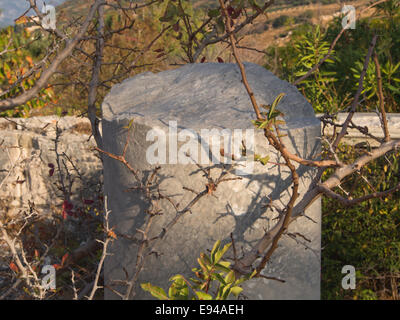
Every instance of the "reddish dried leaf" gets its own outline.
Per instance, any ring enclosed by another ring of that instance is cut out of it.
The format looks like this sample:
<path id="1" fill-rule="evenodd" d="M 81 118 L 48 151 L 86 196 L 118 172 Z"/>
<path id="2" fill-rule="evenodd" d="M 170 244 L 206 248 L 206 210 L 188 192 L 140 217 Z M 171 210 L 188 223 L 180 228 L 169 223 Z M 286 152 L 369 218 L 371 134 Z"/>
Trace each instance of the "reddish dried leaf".
<path id="1" fill-rule="evenodd" d="M 237 19 L 241 13 L 242 9 L 243 8 L 239 8 L 235 9 L 234 8 L 230 6 L 227 8 L 229 16 L 233 19 Z"/>
<path id="2" fill-rule="evenodd" d="M 53 176 L 54 172 L 54 169 L 50 169 L 49 171 L 49 175 L 50 177 Z"/>
<path id="3" fill-rule="evenodd" d="M 64 257 L 63 255 L 61 262 L 61 266 L 64 266 L 65 262 L 69 255 L 67 252 L 65 255 L 64 253 Z"/>
<path id="4" fill-rule="evenodd" d="M 114 231 L 113 230 L 109 230 L 108 233 L 108 237 L 112 238 L 117 239 L 117 237 Z"/>
<path id="5" fill-rule="evenodd" d="M 211 183 L 206 185 L 207 189 L 207 192 L 210 196 L 216 189 L 216 188 L 215 184 Z"/>
<path id="6" fill-rule="evenodd" d="M 233 7 L 232 6 L 228 6 L 227 9 L 227 11 L 230 17 L 232 17 L 234 15 L 235 11 Z"/>
<path id="7" fill-rule="evenodd" d="M 217 56 L 217 61 L 220 63 L 224 63 L 224 60 L 222 58 L 218 57 Z"/>
<path id="8" fill-rule="evenodd" d="M 73 204 L 68 201 L 69 200 L 64 200 L 63 205 L 63 209 L 67 210 L 68 211 L 72 209 L 73 208 Z"/>
<path id="9" fill-rule="evenodd" d="M 13 263 L 15 262 L 10 262 L 9 266 L 11 270 L 12 270 L 16 273 L 20 272 L 19 271 L 19 268 Z"/>
<path id="10" fill-rule="evenodd" d="M 33 61 L 31 57 L 29 56 L 27 56 L 25 57 L 28 62 L 30 65 L 31 66 L 33 66 Z"/>
<path id="11" fill-rule="evenodd" d="M 200 62 L 200 63 L 204 63 L 206 59 L 207 58 L 203 57 Z"/>

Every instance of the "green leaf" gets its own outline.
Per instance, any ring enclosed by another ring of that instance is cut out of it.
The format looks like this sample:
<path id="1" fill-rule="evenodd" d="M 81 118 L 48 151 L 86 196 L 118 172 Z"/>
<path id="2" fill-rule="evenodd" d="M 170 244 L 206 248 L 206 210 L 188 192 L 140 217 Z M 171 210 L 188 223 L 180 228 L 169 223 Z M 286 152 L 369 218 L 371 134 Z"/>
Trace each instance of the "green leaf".
<path id="1" fill-rule="evenodd" d="M 219 9 L 211 9 L 208 11 L 208 15 L 210 18 L 214 18 L 219 16 L 220 14 L 220 13 Z"/>
<path id="2" fill-rule="evenodd" d="M 232 284 L 233 283 L 230 283 L 224 287 L 222 291 L 222 294 L 221 298 L 222 300 L 226 300 L 230 293 L 231 292 L 231 288 L 230 288 Z"/>
<path id="3" fill-rule="evenodd" d="M 181 279 L 183 280 L 185 279 L 183 275 L 179 274 L 173 276 L 168 280 L 171 281 L 176 281 Z"/>
<path id="4" fill-rule="evenodd" d="M 208 266 L 206 261 L 204 260 L 204 256 L 207 256 L 203 254 L 203 257 L 198 258 L 197 260 L 202 270 L 205 274 L 208 274 L 209 268 L 209 266 Z"/>
<path id="5" fill-rule="evenodd" d="M 213 276 L 214 277 L 220 282 L 224 285 L 226 285 L 226 283 L 224 279 L 220 274 L 216 273 L 214 273 Z"/>
<path id="6" fill-rule="evenodd" d="M 203 260 L 208 266 L 211 266 L 212 264 L 211 259 L 207 254 L 203 253 L 202 252 L 200 256 Z"/>
<path id="7" fill-rule="evenodd" d="M 203 282 L 197 279 L 193 278 L 189 278 L 191 282 L 193 282 L 195 284 L 194 287 L 197 287 L 203 283 Z M 192 285 L 193 287 L 193 284 Z"/>
<path id="8" fill-rule="evenodd" d="M 168 297 L 164 290 L 162 288 L 152 285 L 149 283 L 142 283 L 141 285 L 142 289 L 150 293 L 151 295 L 160 300 L 168 300 Z"/>
<path id="9" fill-rule="evenodd" d="M 248 277 L 248 279 L 252 279 L 257 273 L 257 272 L 256 268 Z"/>
<path id="10" fill-rule="evenodd" d="M 209 294 L 202 291 L 197 291 L 195 292 L 197 296 L 199 299 L 200 300 L 212 300 L 212 296 Z"/>
<path id="11" fill-rule="evenodd" d="M 388 88 L 392 91 L 398 94 L 400 94 L 400 89 L 395 87 L 391 85 L 388 85 Z"/>
<path id="12" fill-rule="evenodd" d="M 230 266 L 230 263 L 228 262 L 218 262 L 220 263 L 216 263 L 215 266 L 217 270 L 222 271 L 228 273 L 231 271 L 229 267 Z M 227 267 L 226 263 L 228 263 L 229 264 Z"/>
<path id="13" fill-rule="evenodd" d="M 234 283 L 235 286 L 237 286 L 244 282 L 248 280 L 246 277 L 241 277 L 241 278 L 236 280 Z"/>
<path id="14" fill-rule="evenodd" d="M 235 294 L 235 297 L 239 297 L 238 296 L 243 290 L 244 289 L 238 286 L 236 286 L 231 288 L 231 292 L 234 296 Z"/>
<path id="15" fill-rule="evenodd" d="M 215 257 L 214 263 L 218 263 L 223 256 L 229 249 L 231 247 L 231 243 L 226 244 L 222 249 L 221 249 L 216 252 Z"/>
<path id="16" fill-rule="evenodd" d="M 184 276 L 178 275 L 172 278 L 169 280 L 174 279 L 174 281 L 170 287 L 169 290 L 169 297 L 174 300 L 187 300 L 189 296 L 189 290 L 186 282 L 183 277 Z"/>
<path id="17" fill-rule="evenodd" d="M 225 280 L 226 283 L 233 283 L 235 280 L 235 274 L 234 270 L 231 270 L 226 276 L 224 280 Z"/>
<path id="18" fill-rule="evenodd" d="M 259 125 L 258 128 L 258 129 L 262 129 L 266 127 L 270 124 L 270 119 L 269 119 L 267 120 L 266 120 Z"/>
<path id="19" fill-rule="evenodd" d="M 127 126 L 125 126 L 123 127 L 129 130 L 131 127 L 134 121 L 134 118 L 132 118 L 129 122 Z"/>
<path id="20" fill-rule="evenodd" d="M 222 33 L 225 31 L 225 25 L 222 17 L 221 16 L 217 18 L 216 25 L 217 32 L 221 34 Z"/>
<path id="21" fill-rule="evenodd" d="M 220 246 L 221 242 L 221 240 L 217 240 L 219 241 L 216 241 L 212 249 L 211 254 L 211 262 L 214 263 L 215 261 L 215 257 L 216 253 Z M 218 262 L 217 260 L 216 262 Z"/>
<path id="22" fill-rule="evenodd" d="M 273 103 L 272 102 L 271 108 L 269 112 L 268 119 L 271 119 L 274 111 L 276 107 L 282 99 L 283 98 L 285 94 L 284 93 L 280 93 L 276 98 Z"/>
<path id="23" fill-rule="evenodd" d="M 259 161 L 262 165 L 266 165 L 268 162 L 270 158 L 269 156 L 261 157 L 260 155 L 256 154 L 255 155 L 255 161 Z"/>

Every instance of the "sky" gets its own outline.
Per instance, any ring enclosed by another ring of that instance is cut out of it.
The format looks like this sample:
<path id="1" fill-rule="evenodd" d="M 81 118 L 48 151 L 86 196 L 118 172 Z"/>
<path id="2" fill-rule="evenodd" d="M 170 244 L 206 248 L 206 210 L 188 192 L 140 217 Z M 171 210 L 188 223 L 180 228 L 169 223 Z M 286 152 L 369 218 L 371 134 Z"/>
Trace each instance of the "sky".
<path id="1" fill-rule="evenodd" d="M 29 7 L 29 2 L 26 0 L 0 0 L 0 9 L 3 11 L 0 15 L 0 26 L 3 27 L 14 24 L 14 20 L 24 13 Z M 41 9 L 44 2 L 49 5 L 59 5 L 66 0 L 37 0 L 36 2 L 39 9 Z"/>

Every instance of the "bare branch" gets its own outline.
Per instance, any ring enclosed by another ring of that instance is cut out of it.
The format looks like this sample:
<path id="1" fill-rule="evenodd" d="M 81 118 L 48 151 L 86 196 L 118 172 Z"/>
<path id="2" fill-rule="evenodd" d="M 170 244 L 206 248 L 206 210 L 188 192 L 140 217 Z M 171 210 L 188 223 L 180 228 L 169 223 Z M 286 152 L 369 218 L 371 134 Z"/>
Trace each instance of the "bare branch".
<path id="1" fill-rule="evenodd" d="M 355 96 L 351 106 L 351 108 L 347 117 L 340 132 L 337 136 L 332 146 L 333 149 L 335 150 L 339 144 L 342 138 L 346 135 L 348 126 L 355 112 L 358 105 L 360 95 L 363 90 L 363 85 L 364 77 L 365 77 L 369 62 L 371 57 L 376 43 L 377 37 L 375 34 L 372 40 L 372 41 L 365 59 L 363 69 L 360 76 L 358 89 Z"/>
<path id="2" fill-rule="evenodd" d="M 399 190 L 400 190 L 400 184 L 399 184 L 394 187 L 385 191 L 381 192 L 375 192 L 364 196 L 359 198 L 353 199 L 344 197 L 336 193 L 330 189 L 322 185 L 318 186 L 323 193 L 327 196 L 338 201 L 347 207 L 372 199 L 377 198 L 382 198 L 387 196 Z"/>
<path id="3" fill-rule="evenodd" d="M 41 76 L 37 81 L 34 86 L 17 97 L 5 99 L 0 101 L 0 111 L 5 111 L 21 105 L 25 103 L 34 97 L 42 89 L 48 85 L 48 81 L 52 75 L 56 72 L 60 64 L 71 54 L 73 50 L 80 41 L 83 36 L 86 32 L 93 18 L 96 11 L 99 6 L 104 5 L 105 1 L 103 0 L 96 0 L 92 6 L 87 17 L 81 28 L 75 37 L 71 40 L 66 40 L 66 47 L 57 55 L 48 68 L 44 70 Z"/>
<path id="4" fill-rule="evenodd" d="M 381 71 L 379 61 L 376 53 L 375 51 L 373 57 L 374 61 L 376 70 L 377 83 L 378 87 L 379 109 L 380 107 L 381 117 L 382 127 L 384 134 L 384 141 L 387 141 L 386 142 L 390 140 L 390 136 L 388 126 L 385 109 L 384 102 L 384 98 L 382 86 L 382 82 Z"/>

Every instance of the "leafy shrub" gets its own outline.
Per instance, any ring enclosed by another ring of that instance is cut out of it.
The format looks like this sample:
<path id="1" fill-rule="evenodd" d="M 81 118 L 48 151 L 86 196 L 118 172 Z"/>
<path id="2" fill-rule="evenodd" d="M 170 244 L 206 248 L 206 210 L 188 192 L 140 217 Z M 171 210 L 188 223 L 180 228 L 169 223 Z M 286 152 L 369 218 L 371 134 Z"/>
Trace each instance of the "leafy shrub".
<path id="1" fill-rule="evenodd" d="M 26 48 L 30 40 L 28 32 L 24 30 L 17 32 L 11 27 L 0 30 L 0 52 L 7 49 L 8 51 L 1 56 L 0 63 L 0 99 L 3 99 L 15 96 L 33 87 L 36 79 L 40 77 L 40 72 L 34 77 L 25 78 L 22 76 L 30 71 L 34 66 L 34 62 L 32 56 L 32 52 L 40 54 L 39 49 L 35 49 L 31 52 Z M 15 109 L 0 113 L 0 116 L 21 117 L 27 117 L 32 109 L 42 109 L 48 102 L 53 101 L 55 97 L 52 89 L 49 87 L 40 92 L 38 96 L 34 98 L 25 104 L 20 106 Z M 8 91 L 5 89 L 11 87 Z M 12 43 L 9 39 L 13 39 Z"/>
<path id="2" fill-rule="evenodd" d="M 142 289 L 149 292 L 154 297 L 161 300 L 227 300 L 231 294 L 237 297 L 243 290 L 240 286 L 243 282 L 250 279 L 255 275 L 256 271 L 249 275 L 237 279 L 235 275 L 235 271 L 231 269 L 230 262 L 221 259 L 229 249 L 232 243 L 227 244 L 221 248 L 221 241 L 217 241 L 214 246 L 210 254 L 201 253 L 198 261 L 200 268 L 195 268 L 191 270 L 195 273 L 196 278 L 191 278 L 188 280 L 182 275 L 176 275 L 170 278 L 172 282 L 167 294 L 163 289 L 149 283 L 145 283 L 141 284 Z"/>
<path id="3" fill-rule="evenodd" d="M 281 27 L 290 25 L 294 23 L 294 18 L 286 15 L 282 15 L 282 16 L 277 17 L 272 23 L 273 28 L 279 28 Z"/>
<path id="4" fill-rule="evenodd" d="M 353 207 L 346 208 L 334 200 L 324 197 L 322 201 L 322 210 L 323 214 L 322 225 L 322 287 L 322 299 L 328 299 L 386 299 L 391 297 L 387 292 L 394 294 L 394 290 L 399 290 L 393 287 L 393 279 L 395 284 L 400 273 L 400 208 L 399 191 L 391 196 L 380 199 L 370 200 Z M 399 168 L 399 162 L 400 152 L 396 152 L 379 161 L 375 161 L 364 168 L 361 173 L 375 188 L 377 192 L 386 190 L 395 186 L 400 181 Z M 351 197 L 357 198 L 373 191 L 367 183 L 361 183 L 360 174 L 354 174 L 342 184 L 344 190 L 352 190 Z M 353 265 L 357 271 L 356 290 L 344 290 L 341 286 L 342 275 L 341 268 L 345 265 Z M 352 158 L 366 150 L 357 150 L 343 144 L 341 148 L 348 151 L 348 158 Z M 389 185 L 387 181 L 392 181 Z"/>
<path id="5" fill-rule="evenodd" d="M 400 90 L 400 34 L 397 30 L 400 23 L 400 12 L 377 18 L 358 20 L 356 29 L 347 31 L 337 43 L 329 58 L 313 75 L 299 85 L 299 89 L 313 106 L 317 112 L 335 112 L 345 109 L 351 101 L 349 97 L 354 96 L 357 89 L 360 75 L 373 34 L 380 34 L 376 48 L 381 69 L 386 111 L 391 112 L 399 112 Z M 330 45 L 342 29 L 340 18 L 336 18 L 325 30 L 305 24 L 294 31 L 290 42 L 282 47 L 271 47 L 267 49 L 267 59 L 270 63 L 267 67 L 276 71 L 277 75 L 290 82 L 307 73 L 328 51 Z M 363 104 L 359 106 L 357 111 L 374 111 L 378 101 L 377 92 L 377 85 L 374 62 L 370 61 L 365 81 L 363 94 L 364 100 Z M 392 26 L 391 20 L 398 21 L 397 29 Z"/>

